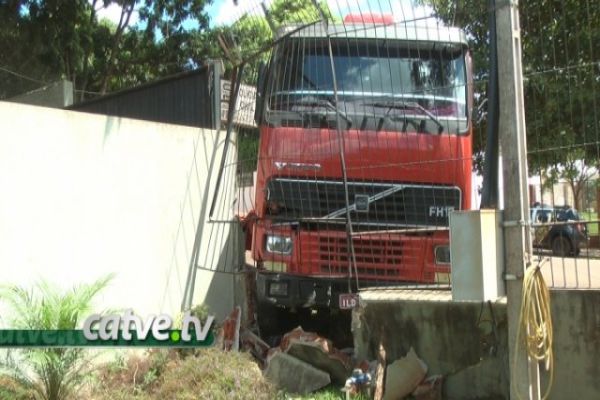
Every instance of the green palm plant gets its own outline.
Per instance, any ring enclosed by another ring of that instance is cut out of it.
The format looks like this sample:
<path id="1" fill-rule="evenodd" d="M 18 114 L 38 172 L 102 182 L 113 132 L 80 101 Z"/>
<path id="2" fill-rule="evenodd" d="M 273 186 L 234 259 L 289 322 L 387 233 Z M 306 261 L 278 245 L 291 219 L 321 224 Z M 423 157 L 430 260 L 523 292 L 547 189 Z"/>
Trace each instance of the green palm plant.
<path id="1" fill-rule="evenodd" d="M 11 329 L 51 330 L 71 330 L 79 328 L 84 319 L 91 313 L 93 300 L 96 295 L 107 286 L 113 276 L 109 275 L 92 283 L 76 286 L 69 290 L 62 291 L 46 282 L 39 282 L 29 290 L 19 286 L 8 286 L 0 287 L 0 301 L 6 304 L 12 312 L 9 322 Z M 60 400 L 69 398 L 84 381 L 90 369 L 89 353 L 80 348 L 34 348 L 32 349 L 21 349 L 9 351 L 0 362 L 0 377 L 10 378 L 18 386 L 38 399 L 51 400 Z"/>

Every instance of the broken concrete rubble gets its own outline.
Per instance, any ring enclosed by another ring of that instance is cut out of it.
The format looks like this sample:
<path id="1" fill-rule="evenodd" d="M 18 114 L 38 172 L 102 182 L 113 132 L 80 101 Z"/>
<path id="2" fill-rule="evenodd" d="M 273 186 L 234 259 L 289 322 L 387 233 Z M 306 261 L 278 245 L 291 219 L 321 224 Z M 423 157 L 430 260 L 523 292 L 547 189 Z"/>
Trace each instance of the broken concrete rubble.
<path id="1" fill-rule="evenodd" d="M 264 374 L 266 378 L 278 387 L 292 393 L 306 394 L 315 391 L 324 387 L 331 383 L 330 376 L 327 372 L 322 371 L 307 363 L 279 350 L 270 353 L 267 362 L 267 367 Z"/>
<path id="2" fill-rule="evenodd" d="M 330 341 L 321 337 L 314 333 L 304 331 L 299 326 L 284 336 L 280 345 L 280 349 L 288 354 L 312 365 L 317 368 L 326 372 L 330 375 L 332 382 L 343 385 L 350 373 L 352 365 L 351 360 L 349 356 L 333 347 Z"/>
<path id="3" fill-rule="evenodd" d="M 352 367 L 352 359 L 349 355 L 333 347 L 331 341 L 311 332 L 305 332 L 300 326 L 283 336 L 278 347 L 268 349 L 268 345 L 254 334 L 242 332 L 242 341 L 245 347 L 250 349 L 260 361 L 267 352 L 265 376 L 279 387 L 291 392 L 300 393 L 308 393 L 321 388 L 332 382 L 341 385 L 345 384 Z"/>
<path id="4" fill-rule="evenodd" d="M 284 351 L 289 347 L 291 340 L 295 340 L 305 342 L 312 342 L 321 343 L 324 348 L 331 347 L 331 342 L 326 339 L 321 337 L 317 334 L 313 332 L 307 332 L 302 329 L 299 325 L 298 327 L 287 333 L 282 337 L 279 347 Z"/>
<path id="5" fill-rule="evenodd" d="M 439 375 L 435 375 L 425 379 L 424 381 L 420 383 L 417 388 L 411 393 L 415 400 L 442 400 L 442 392 L 443 376 Z"/>
<path id="6" fill-rule="evenodd" d="M 270 346 L 259 337 L 249 330 L 244 328 L 240 336 L 241 345 L 243 349 L 249 351 L 259 362 L 261 367 L 265 367 L 267 358 L 270 348 Z"/>
<path id="7" fill-rule="evenodd" d="M 422 382 L 426 375 L 427 371 L 427 366 L 416 354 L 412 346 L 406 356 L 388 365 L 386 369 L 385 388 L 383 400 L 399 400 L 413 392 L 418 385 Z"/>
<path id="8" fill-rule="evenodd" d="M 385 377 L 386 356 L 386 352 L 382 343 L 380 341 L 377 358 L 377 362 L 375 376 L 375 383 L 374 400 L 383 400 Z"/>

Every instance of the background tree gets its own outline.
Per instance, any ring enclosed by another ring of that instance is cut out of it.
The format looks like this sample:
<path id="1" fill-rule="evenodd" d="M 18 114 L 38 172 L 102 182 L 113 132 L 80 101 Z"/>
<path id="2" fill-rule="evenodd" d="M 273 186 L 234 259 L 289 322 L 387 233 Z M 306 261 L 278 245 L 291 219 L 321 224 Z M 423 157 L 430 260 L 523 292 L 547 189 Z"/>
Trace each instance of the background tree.
<path id="1" fill-rule="evenodd" d="M 577 209 L 582 210 L 586 208 L 585 200 L 586 190 L 595 176 L 596 169 L 592 166 L 586 164 L 584 151 L 581 148 L 575 151 L 571 151 L 567 152 L 566 157 L 562 160 L 560 164 L 553 165 L 541 171 L 541 179 L 543 179 L 542 187 L 546 190 L 552 191 L 555 185 L 562 179 L 568 184 L 573 196 L 574 204 L 571 205 Z"/>
<path id="2" fill-rule="evenodd" d="M 258 66 L 261 62 L 268 63 L 275 35 L 271 27 L 275 29 L 290 24 L 309 24 L 321 19 L 321 14 L 311 0 L 276 0 L 270 5 L 269 12 L 270 23 L 258 8 L 240 18 L 230 26 L 216 28 L 203 34 L 203 38 L 198 38 L 197 43 L 194 47 L 200 56 L 210 53 L 213 58 L 223 57 L 221 50 L 215 46 L 217 42 L 216 37 L 220 35 L 231 38 L 235 60 L 246 62 L 241 82 L 255 86 L 258 76 Z M 258 148 L 258 128 L 240 128 L 238 130 L 238 157 L 240 161 L 238 173 L 245 173 L 256 169 L 256 160 Z M 225 79 L 231 79 L 233 64 L 231 60 L 225 59 Z M 321 2 L 320 6 L 327 18 L 331 21 L 335 21 L 329 8 L 325 2 Z M 260 3 L 256 2 L 257 8 Z"/>
<path id="3" fill-rule="evenodd" d="M 274 0 L 268 10 L 270 24 L 265 16 L 255 10 L 252 14 L 248 13 L 244 15 L 229 27 L 220 27 L 208 33 L 208 42 L 215 41 L 214 37 L 219 34 L 230 37 L 240 53 L 237 55 L 238 61 L 252 59 L 250 63 L 246 66 L 245 81 L 249 83 L 256 79 L 257 65 L 260 61 L 267 62 L 270 54 L 270 47 L 276 35 L 272 30 L 271 25 L 276 29 L 289 24 L 309 24 L 321 19 L 321 14 L 311 0 Z M 322 1 L 319 5 L 328 20 L 335 21 L 332 13 L 326 2 Z M 228 64 L 226 70 L 226 76 L 229 76 L 230 64 Z"/>
<path id="4" fill-rule="evenodd" d="M 600 83 L 597 78 L 600 74 L 600 28 L 597 23 L 600 19 L 600 2 L 572 0 L 538 0 L 520 2 L 519 9 L 521 26 L 524 80 L 524 88 L 529 169 L 533 173 L 545 173 L 552 168 L 569 182 L 575 182 L 591 174 L 589 167 L 598 167 L 600 162 L 600 114 L 597 110 L 600 103 Z M 437 16 L 447 24 L 459 26 L 465 30 L 473 52 L 477 95 L 482 98 L 486 97 L 489 44 L 488 19 L 488 1 L 474 0 L 422 0 L 432 6 Z M 475 136 L 475 150 L 481 149 L 485 141 Z"/>
<path id="5" fill-rule="evenodd" d="M 54 0 L 0 0 L 0 42 L 2 49 L 0 68 L 0 98 L 4 98 L 61 78 L 71 80 L 82 99 L 87 92 L 103 93 L 150 80 L 169 74 L 191 68 L 188 41 L 191 36 L 208 29 L 208 16 L 204 10 L 211 0 L 78 0 L 74 1 Z M 118 23 L 98 20 L 97 10 L 110 5 L 119 5 L 122 11 Z M 131 24 L 133 12 L 138 14 L 139 20 L 135 25 Z M 15 73 L 23 76 L 15 83 Z"/>
<path id="6" fill-rule="evenodd" d="M 474 168 L 481 173 L 483 169 L 483 152 L 486 146 L 487 124 L 486 114 L 487 107 L 489 71 L 489 38 L 487 0 L 419 0 L 420 5 L 427 5 L 432 7 L 437 18 L 447 25 L 460 27 L 466 34 L 470 49 L 472 54 L 473 66 L 474 92 L 475 105 L 480 111 L 480 115 L 476 115 L 476 120 L 474 124 L 473 147 L 475 159 Z"/>
<path id="7" fill-rule="evenodd" d="M 266 47 L 274 36 L 264 16 L 244 16 L 230 26 L 210 28 L 206 8 L 213 0 L 0 0 L 0 78 L 0 99 L 33 89 L 62 78 L 73 81 L 79 100 L 85 98 L 136 85 L 201 66 L 209 59 L 224 58 L 217 39 L 221 35 L 235 39 L 244 58 Z M 321 17 L 311 0 L 275 0 L 270 6 L 270 13 L 276 26 L 293 22 L 311 22 Z M 98 13 L 100 9 L 111 5 L 120 7 L 121 12 L 118 21 L 99 20 Z M 250 66 L 250 75 L 256 75 L 255 66 Z M 226 67 L 226 75 L 231 73 L 231 62 Z M 261 58 L 265 60 L 269 57 L 266 51 Z M 324 2 L 322 7 L 331 15 Z M 134 13 L 138 21 L 132 24 Z"/>

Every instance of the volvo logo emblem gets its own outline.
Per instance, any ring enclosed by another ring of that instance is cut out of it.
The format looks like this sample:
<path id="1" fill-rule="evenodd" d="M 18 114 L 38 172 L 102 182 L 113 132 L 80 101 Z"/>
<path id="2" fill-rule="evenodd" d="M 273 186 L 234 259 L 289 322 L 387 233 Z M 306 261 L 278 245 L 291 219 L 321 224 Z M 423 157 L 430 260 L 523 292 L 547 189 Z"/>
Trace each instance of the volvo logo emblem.
<path id="1" fill-rule="evenodd" d="M 370 205 L 369 197 L 368 195 L 360 194 L 356 194 L 355 197 L 354 201 L 355 209 L 357 212 L 368 212 L 369 210 L 369 203 Z"/>

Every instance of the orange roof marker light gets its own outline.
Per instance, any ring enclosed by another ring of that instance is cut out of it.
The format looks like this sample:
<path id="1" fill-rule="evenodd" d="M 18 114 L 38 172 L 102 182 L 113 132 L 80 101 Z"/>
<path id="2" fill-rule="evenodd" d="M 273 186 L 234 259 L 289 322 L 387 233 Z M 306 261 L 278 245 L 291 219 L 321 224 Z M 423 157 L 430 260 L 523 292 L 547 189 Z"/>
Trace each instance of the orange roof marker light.
<path id="1" fill-rule="evenodd" d="M 393 15 L 389 14 L 382 14 L 366 13 L 361 14 L 348 14 L 344 19 L 344 23 L 352 24 L 356 24 L 360 23 L 365 24 L 376 24 L 389 25 L 394 23 L 394 19 Z"/>

